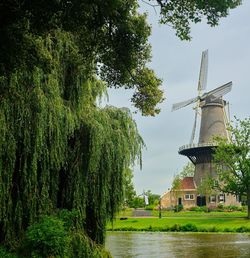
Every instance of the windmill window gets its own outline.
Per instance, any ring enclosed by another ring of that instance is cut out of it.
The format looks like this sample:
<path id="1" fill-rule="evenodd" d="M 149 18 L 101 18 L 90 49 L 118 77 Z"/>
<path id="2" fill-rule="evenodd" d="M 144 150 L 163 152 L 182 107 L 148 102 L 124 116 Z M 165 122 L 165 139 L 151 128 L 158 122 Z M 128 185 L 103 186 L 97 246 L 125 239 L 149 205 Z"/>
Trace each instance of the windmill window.
<path id="1" fill-rule="evenodd" d="M 185 200 L 194 200 L 194 194 L 185 194 Z"/>

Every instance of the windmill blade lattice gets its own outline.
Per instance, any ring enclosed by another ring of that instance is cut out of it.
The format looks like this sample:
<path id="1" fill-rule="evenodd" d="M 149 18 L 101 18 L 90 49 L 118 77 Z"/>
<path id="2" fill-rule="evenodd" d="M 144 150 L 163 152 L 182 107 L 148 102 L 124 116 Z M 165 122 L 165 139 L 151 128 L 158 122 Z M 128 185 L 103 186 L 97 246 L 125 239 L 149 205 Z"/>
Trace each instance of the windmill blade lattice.
<path id="1" fill-rule="evenodd" d="M 208 67 L 208 50 L 206 50 L 202 52 L 202 56 L 200 70 L 198 85 L 198 91 L 200 94 L 200 91 L 205 90 L 207 85 L 207 81 Z"/>
<path id="2" fill-rule="evenodd" d="M 215 89 L 204 94 L 203 93 L 202 99 L 204 99 L 209 96 L 213 97 L 212 100 L 214 100 L 223 96 L 229 92 L 231 91 L 232 87 L 232 82 L 228 82 L 230 83 L 227 83 Z"/>
<path id="3" fill-rule="evenodd" d="M 193 127 L 190 141 L 190 144 L 193 144 L 195 136 L 196 126 L 197 122 L 198 108 L 196 108 L 195 111 L 195 118 Z"/>
<path id="4" fill-rule="evenodd" d="M 198 97 L 194 97 L 196 98 L 192 98 L 188 100 L 173 104 L 172 109 L 172 111 L 174 111 L 184 107 L 197 101 L 198 99 Z"/>

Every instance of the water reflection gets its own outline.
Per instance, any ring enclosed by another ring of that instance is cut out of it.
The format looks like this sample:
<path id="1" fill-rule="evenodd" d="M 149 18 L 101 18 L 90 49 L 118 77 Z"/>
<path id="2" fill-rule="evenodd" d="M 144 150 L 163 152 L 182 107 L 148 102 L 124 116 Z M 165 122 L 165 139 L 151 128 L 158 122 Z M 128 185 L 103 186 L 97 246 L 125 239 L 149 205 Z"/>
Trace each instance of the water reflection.
<path id="1" fill-rule="evenodd" d="M 204 234 L 182 233 L 152 233 L 144 232 L 146 233 L 132 232 L 109 232 L 107 235 L 106 248 L 111 251 L 112 255 L 116 258 L 150 258 L 148 257 L 163 258 L 237 258 L 239 257 L 250 258 L 250 235 L 242 234 Z"/>

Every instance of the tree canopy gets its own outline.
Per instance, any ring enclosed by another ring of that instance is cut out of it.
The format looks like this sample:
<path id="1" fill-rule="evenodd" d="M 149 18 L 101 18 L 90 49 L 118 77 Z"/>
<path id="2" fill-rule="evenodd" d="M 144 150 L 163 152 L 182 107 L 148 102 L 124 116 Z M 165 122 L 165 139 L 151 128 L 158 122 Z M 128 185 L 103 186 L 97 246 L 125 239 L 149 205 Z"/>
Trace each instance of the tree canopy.
<path id="1" fill-rule="evenodd" d="M 218 146 L 215 151 L 214 160 L 217 164 L 218 182 L 217 186 L 221 191 L 232 194 L 241 196 L 243 195 L 247 196 L 248 212 L 248 216 L 250 219 L 250 118 L 247 118 L 243 120 L 236 120 L 236 125 L 229 127 L 232 137 L 232 141 L 230 142 L 222 138 L 218 138 Z"/>
<path id="2" fill-rule="evenodd" d="M 78 62 L 85 66 L 85 74 L 86 78 L 90 76 L 94 73 L 100 78 L 107 83 L 108 87 L 122 87 L 135 89 L 132 100 L 136 108 L 141 111 L 143 115 L 154 115 L 159 113 L 159 109 L 155 106 L 163 100 L 163 92 L 160 88 L 161 81 L 147 65 L 151 58 L 150 47 L 148 40 L 151 30 L 147 23 L 145 14 L 139 14 L 137 10 L 138 4 L 136 0 L 123 1 L 113 0 L 104 1 L 96 0 L 91 1 L 85 0 L 56 0 L 12 1 L 8 0 L 0 3 L 0 22 L 1 26 L 0 31 L 1 35 L 0 54 L 0 74 L 5 74 L 25 63 L 31 67 L 35 66 L 41 66 L 47 62 L 45 55 L 37 50 L 30 39 L 31 35 L 38 37 L 43 37 L 49 34 L 53 35 L 51 40 L 57 40 L 52 31 L 60 30 L 66 33 L 70 33 L 70 37 L 74 40 L 81 57 Z M 69 70 L 67 75 L 70 76 L 70 70 Z"/>
<path id="3" fill-rule="evenodd" d="M 28 63 L 30 67 L 46 63 L 46 58 L 35 49 L 29 38 L 30 34 L 42 37 L 56 29 L 70 33 L 81 54 L 81 61 L 86 67 L 86 77 L 95 72 L 103 80 L 107 82 L 108 87 L 122 87 L 134 89 L 132 101 L 136 108 L 141 111 L 143 115 L 156 115 L 160 110 L 156 105 L 164 100 L 163 92 L 160 88 L 161 81 L 147 65 L 151 57 L 148 39 L 151 30 L 146 21 L 146 15 L 137 13 L 140 1 L 134 0 L 119 1 L 115 0 L 102 1 L 98 0 L 31 0 L 18 1 L 7 0 L 0 3 L 0 31 L 1 35 L 0 52 L 0 74 L 5 74 L 24 63 Z M 180 39 L 190 39 L 190 23 L 200 22 L 203 18 L 207 18 L 208 23 L 213 26 L 218 24 L 219 19 L 228 15 L 229 10 L 241 4 L 241 0 L 226 0 L 206 1 L 194 0 L 190 1 L 162 0 L 145 0 L 150 4 L 159 5 L 161 12 L 160 23 L 172 25 Z"/>
<path id="4" fill-rule="evenodd" d="M 217 26 L 220 18 L 225 17 L 229 14 L 229 10 L 234 8 L 241 4 L 242 0 L 215 0 L 211 1 L 199 0 L 155 0 L 160 7 L 161 11 L 161 15 L 160 22 L 163 24 L 167 24 L 173 27 L 176 31 L 176 35 L 180 38 L 186 40 L 191 40 L 190 32 L 192 23 L 200 23 L 203 19 L 207 19 L 207 23 L 211 26 Z M 154 2 L 151 0 L 149 0 L 149 2 Z"/>
<path id="5" fill-rule="evenodd" d="M 182 168 L 182 169 L 179 174 L 180 178 L 189 177 L 193 177 L 194 175 L 195 167 L 193 163 L 189 162 Z"/>

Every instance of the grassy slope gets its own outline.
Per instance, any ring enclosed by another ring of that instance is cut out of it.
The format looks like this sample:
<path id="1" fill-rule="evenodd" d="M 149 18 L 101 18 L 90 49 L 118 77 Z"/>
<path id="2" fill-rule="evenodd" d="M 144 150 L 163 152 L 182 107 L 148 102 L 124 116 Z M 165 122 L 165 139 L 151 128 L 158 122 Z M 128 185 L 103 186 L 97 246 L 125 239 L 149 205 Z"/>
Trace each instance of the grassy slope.
<path id="1" fill-rule="evenodd" d="M 225 232 L 250 232 L 250 220 L 246 219 L 246 213 L 240 212 L 212 212 L 208 213 L 190 212 L 181 212 L 179 213 L 167 212 L 162 214 L 164 217 L 160 219 L 156 217 L 142 218 L 129 218 L 126 220 L 115 220 L 113 224 L 113 230 L 119 230 L 150 231 L 192 231 Z M 112 226 L 110 223 L 107 227 L 107 230 L 112 230 Z"/>

